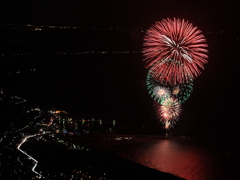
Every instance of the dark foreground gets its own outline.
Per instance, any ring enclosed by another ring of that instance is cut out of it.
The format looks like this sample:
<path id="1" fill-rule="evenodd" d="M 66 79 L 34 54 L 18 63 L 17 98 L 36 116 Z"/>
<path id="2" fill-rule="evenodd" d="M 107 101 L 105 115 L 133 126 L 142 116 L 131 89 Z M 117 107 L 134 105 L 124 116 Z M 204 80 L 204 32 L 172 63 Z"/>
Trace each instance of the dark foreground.
<path id="1" fill-rule="evenodd" d="M 170 174 L 158 171 L 144 166 L 125 159 L 114 154 L 109 152 L 97 151 L 83 151 L 64 149 L 56 149 L 56 147 L 46 146 L 46 144 L 36 156 L 38 156 L 39 162 L 38 169 L 47 175 L 46 171 L 50 174 L 60 174 L 61 171 L 64 174 L 68 174 L 74 170 L 77 171 L 82 171 L 89 174 L 88 179 L 100 177 L 104 175 L 106 179 L 126 180 L 127 179 L 132 180 L 149 179 L 158 179 L 175 180 L 181 179 Z M 32 153 L 39 151 L 37 144 L 32 150 Z M 68 179 L 67 177 L 64 179 Z M 54 179 L 54 177 L 51 178 Z"/>
<path id="2" fill-rule="evenodd" d="M 43 179 L 87 179 L 98 180 L 102 179 L 109 180 L 123 180 L 160 179 L 171 180 L 184 178 L 190 180 L 194 180 L 209 179 L 213 180 L 218 179 L 239 179 L 239 175 L 237 165 L 240 161 L 239 150 L 236 145 L 239 144 L 239 138 L 196 138 L 171 136 L 167 137 L 163 136 L 117 135 L 104 135 L 99 134 L 79 135 L 55 134 L 54 137 L 45 134 L 42 139 L 34 138 L 30 138 L 27 142 L 22 145 L 21 149 L 26 152 L 38 161 L 35 171 L 41 174 Z M 14 147 L 2 152 L 1 166 L 2 170 L 0 177 L 7 177 L 7 179 L 31 179 L 37 175 L 31 171 L 34 165 L 32 160 L 27 158 Z M 75 145 L 81 148 L 73 148 Z"/>
<path id="3" fill-rule="evenodd" d="M 173 175 L 149 168 L 118 156 L 105 145 L 107 144 L 113 147 L 122 143 L 122 141 L 109 140 L 111 141 L 102 140 L 102 142 L 97 143 L 97 139 L 93 140 L 100 148 L 93 148 L 87 149 L 87 145 L 83 150 L 79 150 L 69 149 L 61 145 L 47 141 L 37 140 L 33 138 L 22 145 L 22 149 L 36 159 L 38 163 L 35 170 L 42 174 L 42 179 L 101 179 L 124 180 L 159 179 L 167 180 L 182 179 Z M 15 172 L 8 169 L 8 170 L 1 172 L 1 177 L 6 177 L 12 179 L 33 179 L 36 175 L 31 170 L 33 166 L 32 160 L 26 158 L 24 155 L 13 149 L 10 155 L 15 157 L 24 164 L 20 167 L 7 166 L 10 168 L 22 169 L 22 171 L 28 168 L 28 172 L 17 175 L 11 176 L 9 172 Z M 2 162 L 3 170 L 5 164 L 7 164 L 5 157 Z M 5 152 L 4 156 L 8 156 L 9 152 Z M 86 138 L 79 141 L 83 143 Z M 87 141 L 92 142 L 89 139 Z"/>

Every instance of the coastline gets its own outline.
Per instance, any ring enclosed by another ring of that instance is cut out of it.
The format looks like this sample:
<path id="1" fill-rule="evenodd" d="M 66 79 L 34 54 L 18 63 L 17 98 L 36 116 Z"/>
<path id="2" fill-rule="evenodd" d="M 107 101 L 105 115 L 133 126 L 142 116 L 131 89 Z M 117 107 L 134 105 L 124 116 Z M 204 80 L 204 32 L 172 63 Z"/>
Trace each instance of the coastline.
<path id="1" fill-rule="evenodd" d="M 79 142 L 80 143 L 85 141 L 84 145 L 88 145 L 89 150 L 77 150 L 60 148 L 52 144 L 45 142 L 32 142 L 26 143 L 25 148 L 30 153 L 39 160 L 37 171 L 48 172 L 47 174 L 56 174 L 60 172 L 70 173 L 73 170 L 79 171 L 77 170 L 88 172 L 95 175 L 102 174 L 108 174 L 109 179 L 116 180 L 120 180 L 125 179 L 134 180 L 136 179 L 141 180 L 152 179 L 181 180 L 183 179 L 172 174 L 159 171 L 145 166 L 124 158 L 117 155 L 113 147 L 117 148 L 117 146 L 128 142 L 132 143 L 134 141 L 127 141 L 107 140 L 97 141 L 102 138 L 98 137 L 89 141 L 90 136 Z"/>

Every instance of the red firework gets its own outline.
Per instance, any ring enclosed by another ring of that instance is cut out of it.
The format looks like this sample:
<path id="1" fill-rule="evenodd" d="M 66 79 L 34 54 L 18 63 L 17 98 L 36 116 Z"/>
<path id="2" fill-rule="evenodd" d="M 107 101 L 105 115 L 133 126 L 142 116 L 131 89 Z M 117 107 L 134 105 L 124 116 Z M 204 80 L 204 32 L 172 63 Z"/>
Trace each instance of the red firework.
<path id="1" fill-rule="evenodd" d="M 203 65 L 207 63 L 207 59 L 208 57 L 207 52 L 208 52 L 207 48 L 208 46 L 205 38 L 197 28 L 187 21 L 173 18 L 175 19 L 172 20 L 168 18 L 163 20 L 160 22 L 156 22 L 152 27 L 148 29 L 144 38 L 143 49 L 144 60 L 146 63 L 146 68 L 151 68 L 152 73 L 156 79 L 162 82 L 168 83 L 174 85 L 179 84 L 186 83 L 201 74 L 200 69 L 204 69 Z"/>

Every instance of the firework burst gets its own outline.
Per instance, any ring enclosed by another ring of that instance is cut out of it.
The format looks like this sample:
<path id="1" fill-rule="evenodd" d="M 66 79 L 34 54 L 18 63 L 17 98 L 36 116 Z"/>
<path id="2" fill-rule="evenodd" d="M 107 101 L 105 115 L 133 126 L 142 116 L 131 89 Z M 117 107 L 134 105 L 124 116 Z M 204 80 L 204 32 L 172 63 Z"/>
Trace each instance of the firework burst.
<path id="1" fill-rule="evenodd" d="M 160 116 L 160 121 L 164 124 L 166 129 L 167 129 L 172 126 L 178 120 L 179 116 L 180 115 L 182 110 L 181 107 L 180 103 L 177 100 L 177 99 L 171 97 L 163 101 L 161 105 L 159 107 L 158 105 L 157 111 L 159 118 Z"/>
<path id="2" fill-rule="evenodd" d="M 152 98 L 153 96 L 154 100 L 159 102 L 160 103 L 167 98 L 169 98 L 171 93 L 168 88 L 165 87 L 161 85 L 159 81 L 154 79 L 152 75 L 151 76 L 151 71 L 148 71 L 148 73 L 146 79 L 146 83 L 148 91 L 148 92 L 151 96 Z"/>
<path id="3" fill-rule="evenodd" d="M 160 103 L 171 96 L 177 98 L 179 102 L 180 103 L 184 103 L 190 96 L 193 90 L 193 80 L 191 80 L 187 83 L 183 84 L 172 85 L 164 83 L 161 83 L 157 80 L 151 75 L 151 70 L 150 68 L 146 77 L 146 83 L 148 92 L 154 100 L 159 102 Z"/>
<path id="4" fill-rule="evenodd" d="M 155 100 L 161 103 L 170 97 L 170 93 L 168 89 L 160 86 L 156 86 L 153 90 L 153 95 Z"/>
<path id="5" fill-rule="evenodd" d="M 193 82 L 192 80 L 190 81 L 186 84 L 181 84 L 177 85 L 172 88 L 172 96 L 176 97 L 178 99 L 179 103 L 183 103 L 186 102 L 186 101 L 190 96 L 193 90 Z"/>
<path id="6" fill-rule="evenodd" d="M 207 63 L 207 46 L 205 38 L 197 28 L 187 21 L 173 18 L 175 19 L 172 20 L 168 18 L 161 21 L 162 22 L 157 22 L 150 28 L 148 30 L 144 38 L 143 49 L 144 60 L 146 63 L 146 68 L 152 68 L 152 73 L 156 79 L 163 83 L 171 84 L 172 85 L 189 83 L 188 82 L 201 74 L 200 69 L 204 69 L 203 65 Z"/>

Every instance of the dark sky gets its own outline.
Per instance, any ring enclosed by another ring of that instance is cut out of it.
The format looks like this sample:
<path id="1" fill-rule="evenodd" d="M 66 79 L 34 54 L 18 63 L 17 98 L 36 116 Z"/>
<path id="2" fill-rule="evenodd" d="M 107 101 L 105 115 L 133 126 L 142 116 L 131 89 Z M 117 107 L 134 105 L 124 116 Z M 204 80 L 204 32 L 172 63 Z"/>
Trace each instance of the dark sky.
<path id="1" fill-rule="evenodd" d="M 7 1 L 1 2 L 0 9 L 1 21 L 4 23 L 31 23 L 65 25 L 82 24 L 88 24 L 101 26 L 105 25 L 107 26 L 111 25 L 134 26 L 147 27 L 154 22 L 166 17 L 178 17 L 187 19 L 193 23 L 198 25 L 202 28 L 214 28 L 239 27 L 240 11 L 239 1 L 232 1 L 224 0 L 220 1 L 214 0 L 192 1 L 186 0 L 148 0 L 150 1 L 142 0 L 113 0 L 115 1 L 107 0 L 95 0 L 73 1 L 48 1 L 35 0 L 31 1 Z"/>
<path id="2" fill-rule="evenodd" d="M 239 53 L 240 49 L 239 42 L 235 39 L 239 38 L 240 27 L 240 6 L 239 1 L 229 1 L 225 0 L 221 1 L 211 0 L 207 1 L 167 0 L 113 0 L 96 0 L 74 1 L 19 1 L 15 2 L 9 1 L 0 2 L 0 23 L 3 24 L 15 23 L 20 24 L 38 24 L 79 26 L 104 27 L 116 26 L 132 28 L 140 27 L 144 30 L 148 28 L 155 22 L 167 17 L 177 17 L 186 19 L 201 29 L 206 36 L 209 43 L 209 61 L 201 75 L 194 82 L 194 90 L 192 95 L 189 100 L 183 106 L 182 121 L 181 128 L 199 128 L 206 130 L 224 131 L 225 127 L 236 132 L 239 127 L 237 121 L 237 105 L 239 98 L 238 92 L 239 66 Z M 38 90 L 37 95 L 35 97 L 36 101 L 45 96 L 45 99 L 52 99 L 49 103 L 49 107 L 61 105 L 62 108 L 71 107 L 78 114 L 83 114 L 83 117 L 90 116 L 94 114 L 97 119 L 102 117 L 111 118 L 118 117 L 122 118 L 127 117 L 125 121 L 132 119 L 139 120 L 143 117 L 146 119 L 151 116 L 152 102 L 148 96 L 145 87 L 145 70 L 140 56 L 134 58 L 130 57 L 124 59 L 124 57 L 111 58 L 97 58 L 92 62 L 92 58 L 81 60 L 80 64 L 76 59 L 68 60 L 65 58 L 56 59 L 47 65 L 49 60 L 47 56 L 38 66 L 44 69 L 45 77 L 34 75 L 34 78 L 40 78 L 25 94 Z M 222 37 L 214 42 L 216 36 L 206 33 L 210 31 L 220 32 L 220 30 L 229 31 L 236 33 L 231 35 Z M 64 89 L 60 91 L 62 84 L 56 81 L 59 79 L 67 79 Z M 25 67 L 29 64 L 37 62 L 37 60 L 30 63 L 25 60 L 19 66 Z M 89 89 L 82 92 L 77 95 L 80 88 Z M 142 40 L 137 40 L 138 47 L 141 47 Z M 52 81 L 46 82 L 51 75 Z M 41 84 L 49 88 L 42 88 Z M 82 75 L 77 74 L 81 70 Z M 39 86 L 35 84 L 41 82 Z M 21 88 L 23 93 L 25 88 Z M 123 43 L 123 46 L 129 46 Z M 3 49 L 1 53 L 5 53 Z M 55 101 L 58 105 L 54 105 Z"/>

